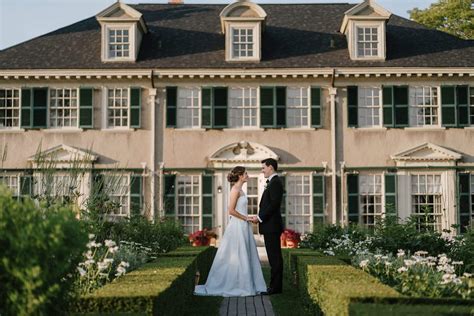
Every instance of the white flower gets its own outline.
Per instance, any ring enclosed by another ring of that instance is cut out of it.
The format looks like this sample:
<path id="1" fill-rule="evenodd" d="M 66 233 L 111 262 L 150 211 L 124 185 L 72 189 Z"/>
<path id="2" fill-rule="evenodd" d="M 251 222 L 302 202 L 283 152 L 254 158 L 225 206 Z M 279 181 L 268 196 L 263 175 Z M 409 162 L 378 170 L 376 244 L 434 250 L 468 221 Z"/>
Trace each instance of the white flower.
<path id="1" fill-rule="evenodd" d="M 409 267 L 415 264 L 415 261 L 411 260 L 404 260 L 404 264 L 408 267 Z"/>
<path id="2" fill-rule="evenodd" d="M 111 258 L 106 258 L 102 261 L 106 263 L 111 263 L 115 260 Z"/>
<path id="3" fill-rule="evenodd" d="M 406 255 L 405 254 L 404 250 L 400 249 L 399 248 L 397 255 L 397 257 L 401 257 Z"/>
<path id="4" fill-rule="evenodd" d="M 105 245 L 109 248 L 116 246 L 116 243 L 114 241 L 110 240 L 105 240 Z"/>
<path id="5" fill-rule="evenodd" d="M 109 267 L 110 263 L 108 262 L 104 262 L 104 261 L 102 262 L 98 262 L 98 270 L 101 271 L 105 270 Z"/>
<path id="6" fill-rule="evenodd" d="M 335 256 L 335 253 L 331 250 L 324 250 L 323 253 L 330 256 Z"/>
<path id="7" fill-rule="evenodd" d="M 95 260 L 91 259 L 87 260 L 83 263 L 87 266 L 91 265 L 95 263 Z"/>
<path id="8" fill-rule="evenodd" d="M 470 273 L 465 272 L 463 275 L 463 276 L 468 278 L 472 277 L 472 274 Z"/>
<path id="9" fill-rule="evenodd" d="M 421 256 L 426 255 L 429 253 L 426 251 L 418 251 L 413 254 L 416 256 Z"/>
<path id="10" fill-rule="evenodd" d="M 121 261 L 119 265 L 127 268 L 128 267 L 130 266 L 128 262 L 122 261 Z"/>
<path id="11" fill-rule="evenodd" d="M 373 256 L 375 257 L 374 258 L 378 260 L 380 260 L 382 257 L 382 255 L 378 254 Z"/>
<path id="12" fill-rule="evenodd" d="M 77 267 L 78 272 L 79 272 L 81 277 L 85 275 L 86 273 L 86 271 L 80 267 Z"/>
<path id="13" fill-rule="evenodd" d="M 87 259 L 92 259 L 93 258 L 93 254 L 91 250 L 88 250 L 85 255 Z"/>
<path id="14" fill-rule="evenodd" d="M 455 265 L 463 265 L 463 261 L 454 261 L 450 264 Z"/>
<path id="15" fill-rule="evenodd" d="M 409 270 L 405 267 L 402 267 L 396 270 L 400 273 L 408 271 Z"/>
<path id="16" fill-rule="evenodd" d="M 119 248 L 120 247 L 117 246 L 109 248 L 109 252 L 112 253 L 112 254 L 117 252 Z"/>
<path id="17" fill-rule="evenodd" d="M 126 269 L 123 267 L 119 265 L 116 270 L 118 272 L 114 275 L 118 277 L 125 274 L 126 273 Z"/>
<path id="18" fill-rule="evenodd" d="M 90 240 L 94 239 L 95 237 L 95 235 L 93 234 L 89 234 L 88 237 Z"/>
<path id="19" fill-rule="evenodd" d="M 387 261 L 383 262 L 385 263 L 385 266 L 390 266 L 393 264 L 391 262 Z"/>
<path id="20" fill-rule="evenodd" d="M 367 267 L 367 266 L 369 262 L 369 260 L 362 260 L 359 264 L 360 267 L 363 268 Z"/>

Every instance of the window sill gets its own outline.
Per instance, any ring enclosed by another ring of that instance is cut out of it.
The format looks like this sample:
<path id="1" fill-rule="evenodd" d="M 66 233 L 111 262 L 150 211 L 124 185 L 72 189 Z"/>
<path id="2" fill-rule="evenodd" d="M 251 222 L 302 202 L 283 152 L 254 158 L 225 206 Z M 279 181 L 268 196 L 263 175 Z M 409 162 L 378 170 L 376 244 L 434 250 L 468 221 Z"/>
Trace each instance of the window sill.
<path id="1" fill-rule="evenodd" d="M 465 130 L 469 130 L 474 131 L 474 126 L 470 126 L 468 127 L 464 127 Z"/>
<path id="2" fill-rule="evenodd" d="M 360 131 L 364 132 L 368 131 L 369 132 L 378 132 L 387 131 L 387 128 L 385 127 L 354 127 L 350 127 L 356 131 Z"/>
<path id="3" fill-rule="evenodd" d="M 200 132 L 209 130 L 211 129 L 199 128 L 172 128 L 173 130 L 178 131 L 183 131 L 187 132 L 192 131 L 200 131 Z"/>
<path id="4" fill-rule="evenodd" d="M 304 127 L 290 127 L 288 128 L 284 128 L 284 130 L 291 131 L 313 131 L 321 128 Z"/>
<path id="5" fill-rule="evenodd" d="M 42 132 L 49 133 L 74 133 L 81 132 L 85 131 L 81 128 L 52 128 L 48 129 L 41 129 Z"/>
<path id="6" fill-rule="evenodd" d="M 263 128 L 253 127 L 251 128 L 226 128 L 222 129 L 223 131 L 232 132 L 237 132 L 254 131 L 264 131 L 264 129 Z"/>
<path id="7" fill-rule="evenodd" d="M 118 133 L 124 133 L 133 132 L 137 129 L 133 128 L 106 128 L 99 131 L 103 132 Z"/>
<path id="8" fill-rule="evenodd" d="M 12 129 L 6 128 L 0 128 L 0 133 L 16 133 L 25 132 L 25 129 L 21 128 L 10 128 Z"/>
<path id="9" fill-rule="evenodd" d="M 447 129 L 445 127 L 441 127 L 437 126 L 435 127 L 405 127 L 404 130 L 409 131 L 443 131 Z"/>

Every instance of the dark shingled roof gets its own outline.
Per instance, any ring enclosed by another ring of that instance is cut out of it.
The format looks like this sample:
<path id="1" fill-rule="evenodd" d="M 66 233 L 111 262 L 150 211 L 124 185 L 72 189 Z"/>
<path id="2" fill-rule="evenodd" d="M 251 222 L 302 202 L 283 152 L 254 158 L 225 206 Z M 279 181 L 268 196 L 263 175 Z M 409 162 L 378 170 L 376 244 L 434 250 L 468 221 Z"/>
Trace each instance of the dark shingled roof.
<path id="1" fill-rule="evenodd" d="M 262 44 L 262 60 L 258 63 L 231 63 L 225 61 L 225 48 L 224 35 L 220 33 L 220 23 L 219 14 L 225 5 L 197 5 L 141 4 L 132 6 L 143 14 L 149 30 L 143 39 L 138 59 L 135 63 L 102 63 L 100 54 L 101 48 L 100 26 L 94 17 L 79 22 L 7 49 L 0 51 L 0 69 L 101 69 L 128 68 L 132 69 L 163 68 L 307 68 L 334 67 L 474 67 L 474 41 L 462 40 L 442 32 L 429 29 L 407 19 L 392 15 L 387 24 L 387 60 L 382 62 L 350 61 L 345 35 L 338 33 L 345 13 L 354 4 L 262 4 L 263 9 L 267 12 L 267 22 Z M 336 47 L 330 48 L 331 38 L 334 42 Z"/>

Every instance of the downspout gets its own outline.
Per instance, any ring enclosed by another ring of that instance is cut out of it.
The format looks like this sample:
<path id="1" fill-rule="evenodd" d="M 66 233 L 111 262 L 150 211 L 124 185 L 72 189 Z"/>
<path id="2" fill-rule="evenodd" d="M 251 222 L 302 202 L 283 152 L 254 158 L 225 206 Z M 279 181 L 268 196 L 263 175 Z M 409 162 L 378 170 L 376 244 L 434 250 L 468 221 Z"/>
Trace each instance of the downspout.
<path id="1" fill-rule="evenodd" d="M 344 202 L 344 193 L 345 173 L 345 161 L 341 161 L 343 162 L 340 162 L 341 167 L 340 168 L 340 176 L 341 180 L 340 187 L 341 187 L 340 192 L 341 192 L 340 201 L 341 212 L 340 217 L 340 223 L 343 227 L 345 224 L 344 217 L 345 213 Z"/>
<path id="2" fill-rule="evenodd" d="M 149 100 L 151 103 L 152 128 L 151 147 L 151 177 L 150 190 L 151 198 L 150 205 L 151 209 L 152 221 L 155 222 L 155 216 L 156 218 L 155 209 L 155 200 L 156 196 L 155 191 L 155 182 L 156 172 L 155 174 L 156 167 L 155 156 L 156 144 L 155 140 L 156 130 L 156 117 L 155 119 L 156 113 L 155 109 L 156 95 L 156 89 L 154 83 L 154 72 L 155 71 L 151 70 L 151 87 L 150 91 Z"/>
<path id="3" fill-rule="evenodd" d="M 332 224 L 336 224 L 337 220 L 337 182 L 336 151 L 336 105 L 336 101 L 337 89 L 334 85 L 335 79 L 335 70 L 333 67 L 332 72 L 332 76 L 331 87 L 329 88 L 329 92 L 331 108 L 331 170 L 331 182 L 332 216 L 331 220 Z"/>

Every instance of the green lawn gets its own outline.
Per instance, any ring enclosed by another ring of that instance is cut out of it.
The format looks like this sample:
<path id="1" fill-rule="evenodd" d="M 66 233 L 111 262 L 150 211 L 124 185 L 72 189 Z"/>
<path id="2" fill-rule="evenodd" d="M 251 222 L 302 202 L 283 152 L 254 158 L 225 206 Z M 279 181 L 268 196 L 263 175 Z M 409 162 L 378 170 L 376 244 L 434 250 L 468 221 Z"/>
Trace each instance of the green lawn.
<path id="1" fill-rule="evenodd" d="M 296 287 L 291 284 L 290 280 L 284 279 L 283 282 L 283 293 L 281 294 L 271 295 L 270 298 L 274 311 L 277 316 L 310 316 L 311 314 L 306 310 L 304 308 L 299 297 Z M 270 268 L 264 266 L 263 271 L 266 282 L 269 284 L 270 274 Z"/>

